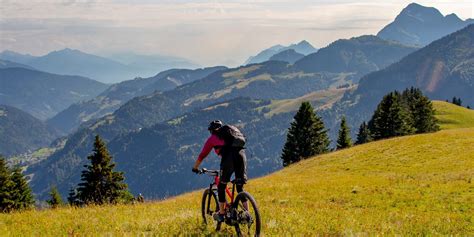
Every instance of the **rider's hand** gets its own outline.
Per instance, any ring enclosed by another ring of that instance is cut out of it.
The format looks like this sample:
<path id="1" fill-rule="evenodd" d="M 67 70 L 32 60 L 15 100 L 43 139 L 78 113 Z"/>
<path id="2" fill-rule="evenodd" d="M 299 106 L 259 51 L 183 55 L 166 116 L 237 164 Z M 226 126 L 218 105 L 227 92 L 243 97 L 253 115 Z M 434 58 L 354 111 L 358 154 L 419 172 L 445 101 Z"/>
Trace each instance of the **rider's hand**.
<path id="1" fill-rule="evenodd" d="M 199 173 L 199 169 L 198 169 L 194 167 L 192 168 L 192 172 L 193 172 L 197 174 Z"/>

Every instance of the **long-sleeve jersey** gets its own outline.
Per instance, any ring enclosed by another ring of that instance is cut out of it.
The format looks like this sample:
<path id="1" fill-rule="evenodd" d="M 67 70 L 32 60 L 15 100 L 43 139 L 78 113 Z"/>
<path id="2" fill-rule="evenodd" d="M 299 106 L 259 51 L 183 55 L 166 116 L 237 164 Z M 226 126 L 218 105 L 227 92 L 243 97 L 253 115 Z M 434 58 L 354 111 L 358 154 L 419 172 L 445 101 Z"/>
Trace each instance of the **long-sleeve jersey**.
<path id="1" fill-rule="evenodd" d="M 198 157 L 198 160 L 201 161 L 208 156 L 208 155 L 213 148 L 214 148 L 215 153 L 218 155 L 220 155 L 220 146 L 221 148 L 224 144 L 224 140 L 220 139 L 217 135 L 213 134 L 207 139 L 201 152 Z"/>

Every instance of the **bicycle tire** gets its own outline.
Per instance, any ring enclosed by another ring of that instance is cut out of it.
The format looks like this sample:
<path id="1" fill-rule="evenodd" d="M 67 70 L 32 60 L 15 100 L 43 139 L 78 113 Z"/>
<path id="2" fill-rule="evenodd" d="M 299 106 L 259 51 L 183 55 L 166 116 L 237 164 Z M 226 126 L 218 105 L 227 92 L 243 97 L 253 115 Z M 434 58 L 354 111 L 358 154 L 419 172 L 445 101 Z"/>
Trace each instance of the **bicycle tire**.
<path id="1" fill-rule="evenodd" d="M 247 192 L 242 192 L 237 195 L 237 196 L 233 205 L 234 209 L 238 210 L 239 206 L 243 207 L 243 203 L 242 205 L 241 203 L 243 199 L 247 199 L 250 204 L 248 207 L 253 209 L 253 216 L 254 220 L 253 224 L 255 224 L 255 233 L 251 234 L 247 233 L 249 235 L 244 235 L 242 232 L 240 227 L 238 223 L 234 226 L 236 230 L 238 236 L 260 236 L 261 228 L 261 219 L 258 207 L 256 202 L 254 198 Z M 250 227 L 249 230 L 250 232 Z"/>
<path id="2" fill-rule="evenodd" d="M 213 213 L 219 210 L 219 206 L 217 197 L 214 191 L 210 190 L 211 189 L 206 189 L 203 193 L 201 209 L 201 213 L 205 224 L 210 224 L 208 223 L 209 221 L 207 220 L 213 220 L 212 213 Z M 212 199 L 214 201 L 215 208 L 210 208 L 215 210 L 210 210 L 210 214 L 208 211 L 208 204 L 212 203 Z M 216 227 L 216 229 L 220 229 L 220 223 L 218 223 Z M 209 202 L 209 198 L 211 198 L 211 202 Z"/>

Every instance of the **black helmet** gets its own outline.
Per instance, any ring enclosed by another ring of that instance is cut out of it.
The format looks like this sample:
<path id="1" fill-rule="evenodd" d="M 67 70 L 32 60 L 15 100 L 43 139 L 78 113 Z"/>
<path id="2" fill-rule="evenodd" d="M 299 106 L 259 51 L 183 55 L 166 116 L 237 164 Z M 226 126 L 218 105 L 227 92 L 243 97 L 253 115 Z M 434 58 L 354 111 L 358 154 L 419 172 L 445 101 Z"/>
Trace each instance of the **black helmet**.
<path id="1" fill-rule="evenodd" d="M 208 127 L 208 130 L 211 131 L 218 129 L 223 126 L 223 123 L 219 120 L 215 120 L 211 122 L 210 123 Z"/>

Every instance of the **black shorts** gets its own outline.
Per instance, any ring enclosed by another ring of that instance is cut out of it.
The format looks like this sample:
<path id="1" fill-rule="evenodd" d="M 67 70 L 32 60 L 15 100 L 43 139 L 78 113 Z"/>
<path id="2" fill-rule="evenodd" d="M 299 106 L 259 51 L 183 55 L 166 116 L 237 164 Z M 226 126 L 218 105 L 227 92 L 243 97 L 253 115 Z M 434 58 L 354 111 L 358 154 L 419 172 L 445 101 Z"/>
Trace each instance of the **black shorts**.
<path id="1" fill-rule="evenodd" d="M 243 184 L 245 184 L 247 180 L 247 175 L 246 171 L 247 167 L 246 160 L 245 149 L 237 148 L 223 148 L 221 153 L 222 157 L 220 167 L 220 181 L 225 182 L 230 182 L 230 178 L 235 171 L 235 176 L 236 180 L 238 180 Z"/>

